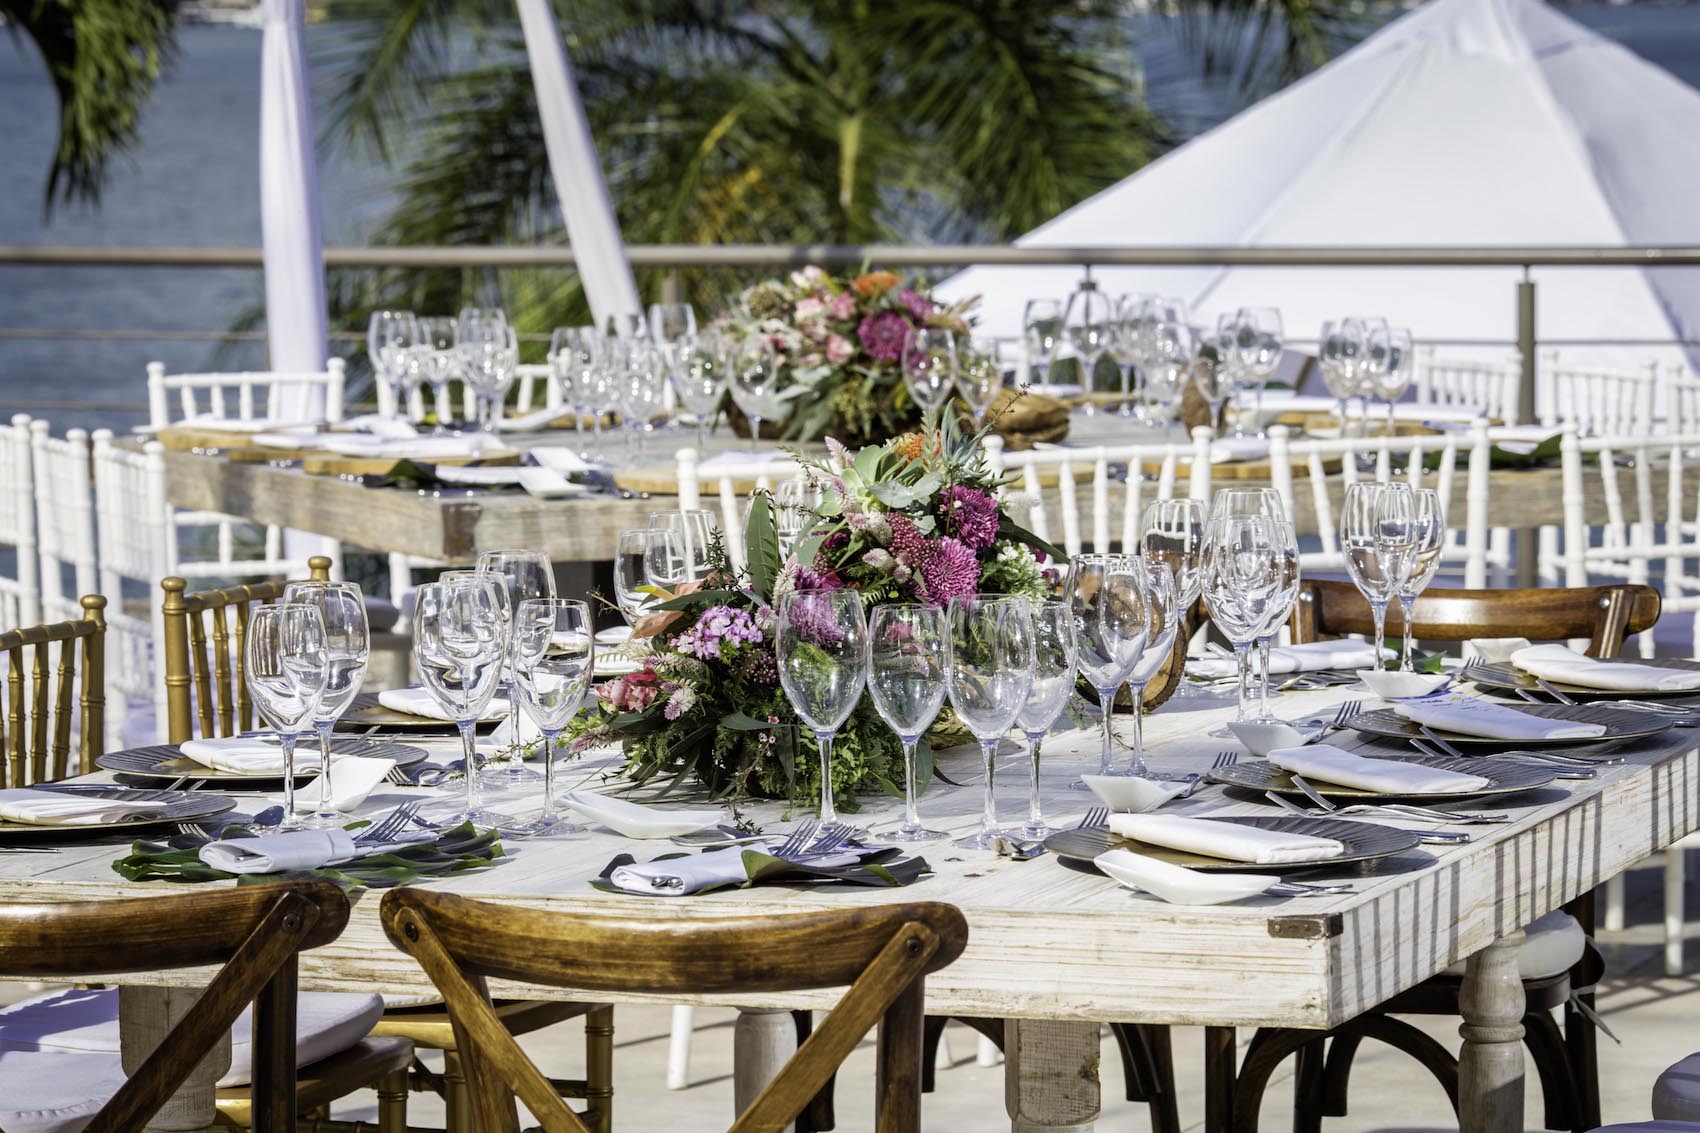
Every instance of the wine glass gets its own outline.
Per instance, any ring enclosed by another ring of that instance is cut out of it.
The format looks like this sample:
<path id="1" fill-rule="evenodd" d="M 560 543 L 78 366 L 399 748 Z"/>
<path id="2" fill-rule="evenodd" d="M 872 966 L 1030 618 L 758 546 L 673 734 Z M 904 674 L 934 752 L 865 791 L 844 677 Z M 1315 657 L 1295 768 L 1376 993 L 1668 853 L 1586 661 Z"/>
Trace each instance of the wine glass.
<path id="1" fill-rule="evenodd" d="M 1287 520 L 1287 516 L 1284 502 L 1279 492 L 1273 488 L 1225 488 L 1217 490 L 1212 505 L 1210 519 L 1237 517 L 1260 517 L 1276 522 Z"/>
<path id="2" fill-rule="evenodd" d="M 1342 438 L 1348 434 L 1348 401 L 1356 393 L 1359 375 L 1358 369 L 1364 350 L 1364 327 L 1358 320 L 1349 318 L 1324 323 L 1319 338 L 1319 363 L 1326 388 L 1337 400 Z"/>
<path id="3" fill-rule="evenodd" d="M 1023 372 L 1020 376 L 1022 384 L 1045 383 L 1049 381 L 1049 373 L 1058 347 L 1062 324 L 1061 304 L 1055 299 L 1031 299 L 1025 305 L 1023 316 L 1022 355 Z M 1039 376 L 1033 377 L 1036 369 Z"/>
<path id="4" fill-rule="evenodd" d="M 730 377 L 730 389 L 733 400 L 750 420 L 753 446 L 759 450 L 761 421 L 779 414 L 783 407 L 777 403 L 778 358 L 767 336 L 758 334 L 742 341 L 734 352 Z"/>
<path id="5" fill-rule="evenodd" d="M 1178 615 L 1177 626 L 1185 622 L 1198 598 L 1202 584 L 1202 560 L 1208 517 L 1205 502 L 1189 497 L 1153 501 L 1147 505 L 1143 518 L 1140 551 L 1148 565 L 1159 564 L 1167 567 L 1175 581 Z M 1175 699 L 1195 698 L 1200 694 L 1184 679 L 1174 695 Z"/>
<path id="6" fill-rule="evenodd" d="M 670 541 L 671 535 L 665 530 L 634 529 L 621 532 L 617 538 L 613 567 L 613 585 L 618 609 L 628 625 L 634 625 L 658 599 L 642 588 L 651 584 L 648 574 L 648 564 L 653 546 Z M 665 548 L 655 553 L 666 555 L 674 552 Z"/>
<path id="7" fill-rule="evenodd" d="M 1371 606 L 1375 629 L 1375 666 L 1379 668 L 1385 644 L 1385 613 L 1388 603 L 1410 576 L 1416 544 L 1412 494 L 1408 485 L 1356 483 L 1347 488 L 1341 510 L 1339 537 L 1349 576 Z"/>
<path id="8" fill-rule="evenodd" d="M 1236 321 L 1236 352 L 1240 366 L 1249 377 L 1254 391 L 1254 411 L 1259 425 L 1257 436 L 1266 436 L 1262 426 L 1262 410 L 1264 390 L 1269 380 L 1279 368 L 1284 350 L 1284 332 L 1280 311 L 1271 307 L 1244 307 L 1238 311 Z"/>
<path id="9" fill-rule="evenodd" d="M 918 815 L 915 755 L 919 741 L 937 716 L 946 694 L 946 647 L 947 623 L 943 608 L 906 602 L 874 606 L 869 627 L 869 662 L 867 687 L 876 710 L 902 742 L 905 762 L 905 817 L 895 836 L 902 841 L 933 841 L 947 836 L 944 832 L 927 829 Z"/>
<path id="10" fill-rule="evenodd" d="M 955 387 L 971 412 L 975 426 L 983 425 L 1003 387 L 1003 377 L 997 340 L 976 336 L 958 344 Z"/>
<path id="11" fill-rule="evenodd" d="M 1204 559 L 1202 593 L 1213 621 L 1234 647 L 1238 675 L 1236 724 L 1249 720 L 1248 656 L 1279 588 L 1280 578 L 1276 552 L 1277 522 L 1266 515 L 1220 514 L 1210 520 Z M 1224 728 L 1210 732 L 1212 736 L 1232 736 L 1231 730 Z"/>
<path id="12" fill-rule="evenodd" d="M 1389 345 L 1389 323 L 1382 316 L 1360 316 L 1356 320 L 1363 328 L 1363 349 L 1356 371 L 1356 388 L 1353 394 L 1360 399 L 1363 435 L 1368 435 L 1369 400 L 1378 396 L 1379 383 L 1391 360 Z"/>
<path id="13" fill-rule="evenodd" d="M 328 679 L 328 657 L 323 620 L 316 605 L 279 603 L 258 605 L 250 613 L 245 639 L 244 672 L 247 689 L 262 718 L 277 734 L 284 762 L 284 817 L 277 825 L 277 830 L 295 827 L 295 750 L 298 737 L 307 726 Z"/>
<path id="14" fill-rule="evenodd" d="M 1375 393 L 1384 400 L 1386 408 L 1386 436 L 1395 435 L 1395 403 L 1402 399 L 1415 379 L 1415 358 L 1411 332 L 1405 328 L 1388 328 L 1374 332 L 1380 337 L 1376 344 L 1385 356 L 1382 366 L 1374 372 Z"/>
<path id="15" fill-rule="evenodd" d="M 1413 621 L 1415 600 L 1430 583 L 1438 570 L 1446 540 L 1446 531 L 1442 501 L 1434 489 L 1418 489 L 1413 492 L 1412 506 L 1415 541 L 1412 563 L 1405 579 L 1397 591 L 1403 616 L 1404 630 L 1401 654 L 1401 671 L 1412 671 L 1414 643 Z"/>
<path id="16" fill-rule="evenodd" d="M 442 435 L 450 431 L 440 409 L 447 406 L 449 381 L 458 373 L 454 334 L 454 320 L 446 317 L 422 317 L 415 319 L 415 365 L 418 371 L 417 382 L 431 389 L 431 400 L 427 409 L 436 419 L 432 435 Z"/>
<path id="17" fill-rule="evenodd" d="M 680 402 L 689 413 L 697 419 L 697 446 L 699 454 L 705 449 L 708 424 L 719 407 L 726 387 L 728 367 L 724 344 L 717 333 L 710 331 L 681 338 L 675 343 L 672 382 Z"/>
<path id="18" fill-rule="evenodd" d="M 672 538 L 650 542 L 645 563 L 645 573 L 651 583 L 672 590 L 682 583 L 706 578 L 710 568 L 710 549 L 716 529 L 714 512 L 704 509 L 680 510 L 651 512 L 648 519 L 648 529 L 668 532 Z"/>
<path id="19" fill-rule="evenodd" d="M 1206 334 L 1203 340 L 1198 343 L 1196 355 L 1192 362 L 1191 373 L 1194 386 L 1210 407 L 1210 428 L 1217 429 L 1222 422 L 1223 406 L 1232 399 L 1236 390 L 1237 374 L 1231 360 L 1231 328 L 1224 332 L 1219 324 L 1215 335 Z M 1230 346 L 1224 349 L 1223 333 L 1230 335 Z"/>
<path id="20" fill-rule="evenodd" d="M 1077 668 L 1074 617 L 1070 602 L 1065 598 L 1051 598 L 1030 605 L 1033 627 L 1035 666 L 1032 683 L 1016 719 L 1016 725 L 1028 742 L 1029 770 L 1028 817 L 1026 823 L 1012 829 L 1012 833 L 1026 839 L 1041 840 L 1054 831 L 1043 818 L 1040 788 L 1040 761 L 1042 741 L 1066 706 L 1074 690 Z"/>
<path id="21" fill-rule="evenodd" d="M 623 374 L 617 376 L 617 400 L 627 439 L 628 453 L 634 463 L 641 463 L 646 447 L 646 440 L 656 415 L 665 411 L 665 371 L 658 349 L 646 341 L 636 341 L 628 344 L 624 354 L 625 366 Z"/>
<path id="22" fill-rule="evenodd" d="M 1095 414 L 1096 408 L 1091 396 L 1095 389 L 1095 374 L 1097 362 L 1110 347 L 1115 331 L 1115 306 L 1108 296 L 1098 290 L 1092 281 L 1086 280 L 1069 297 L 1063 316 L 1064 333 L 1079 362 L 1081 387 L 1087 396 L 1083 409 L 1086 416 Z"/>
<path id="23" fill-rule="evenodd" d="M 417 329 L 413 313 L 409 311 L 379 310 L 370 315 L 368 330 L 368 357 L 375 376 L 393 390 L 396 406 L 395 419 L 406 421 L 406 390 L 403 381 L 408 352 L 415 344 Z"/>
<path id="24" fill-rule="evenodd" d="M 860 591 L 848 590 L 795 592 L 786 595 L 779 605 L 775 649 L 781 684 L 794 710 L 815 735 L 820 755 L 821 783 L 819 821 L 824 826 L 838 821 L 833 795 L 831 752 L 834 735 L 853 711 L 866 683 L 868 668 L 868 635 Z"/>
<path id="25" fill-rule="evenodd" d="M 317 607 L 326 639 L 327 677 L 324 691 L 317 701 L 312 716 L 320 745 L 322 787 L 318 809 L 302 821 L 307 826 L 339 826 L 342 820 L 333 806 L 331 738 L 335 724 L 361 690 L 370 651 L 370 636 L 363 593 L 357 583 L 303 581 L 288 583 L 282 596 L 285 603 Z"/>
<path id="26" fill-rule="evenodd" d="M 1167 426 L 1182 401 L 1198 346 L 1197 337 L 1187 322 L 1184 305 L 1174 303 L 1164 309 L 1162 316 L 1153 322 L 1146 351 L 1147 363 L 1145 371 L 1144 393 L 1153 423 Z"/>
<path id="27" fill-rule="evenodd" d="M 657 302 L 648 307 L 648 326 L 650 341 L 665 349 L 675 346 L 680 340 L 695 336 L 698 330 L 693 308 L 689 304 Z"/>
<path id="28" fill-rule="evenodd" d="M 958 718 L 980 742 L 984 762 L 983 813 L 979 831 L 952 844 L 964 848 L 993 849 L 997 831 L 994 780 L 995 758 L 999 740 L 1015 722 L 1026 701 L 1035 674 L 1036 660 L 1032 617 L 1026 599 L 1002 595 L 978 594 L 951 599 L 946 614 L 949 627 L 946 639 L 947 694 Z"/>
<path id="29" fill-rule="evenodd" d="M 1145 689 L 1171 656 L 1178 631 L 1186 613 L 1173 572 L 1166 563 L 1136 558 L 1137 567 L 1143 572 L 1149 611 L 1149 627 L 1144 645 L 1127 678 L 1132 698 L 1133 739 L 1129 775 L 1146 778 L 1149 774 L 1143 759 L 1143 709 Z"/>
<path id="30" fill-rule="evenodd" d="M 905 385 L 912 399 L 925 415 L 932 415 L 949 396 L 954 384 L 956 369 L 956 344 L 953 332 L 944 328 L 914 327 L 907 332 L 903 348 L 901 367 Z"/>
<path id="31" fill-rule="evenodd" d="M 819 481 L 804 477 L 794 477 L 781 482 L 775 486 L 772 503 L 774 524 L 781 556 L 789 556 L 794 543 L 817 518 L 818 511 L 825 498 L 825 488 Z"/>
<path id="32" fill-rule="evenodd" d="M 1273 695 L 1270 686 L 1270 659 L 1274 641 L 1280 630 L 1290 617 L 1297 600 L 1301 575 L 1298 545 L 1294 525 L 1281 520 L 1275 524 L 1277 567 L 1279 575 L 1279 586 L 1266 612 L 1264 625 L 1256 640 L 1259 662 L 1259 708 L 1252 720 L 1257 723 L 1273 723 L 1278 722 L 1269 709 L 1269 701 Z"/>
<path id="33" fill-rule="evenodd" d="M 484 321 L 473 324 L 469 338 L 461 340 L 467 381 L 472 387 L 477 399 L 479 428 L 493 437 L 498 431 L 507 393 L 512 384 L 518 357 L 517 335 L 513 328 L 504 322 Z"/>
<path id="34" fill-rule="evenodd" d="M 544 551 L 526 549 L 496 549 L 481 552 L 476 563 L 477 572 L 494 575 L 503 582 L 509 613 L 516 611 L 520 603 L 526 599 L 555 597 L 555 584 L 552 563 Z M 519 745 L 518 720 L 515 716 L 512 732 L 513 746 L 505 765 L 497 773 L 511 785 L 537 781 L 541 776 L 525 766 L 523 749 Z M 509 617 L 509 653 L 506 659 L 502 681 L 503 690 L 512 705 L 514 694 L 512 652 L 517 643 L 514 633 L 514 621 Z"/>
<path id="35" fill-rule="evenodd" d="M 543 734 L 543 807 L 536 820 L 506 829 L 505 834 L 556 836 L 582 832 L 583 826 L 564 819 L 555 809 L 553 767 L 557 739 L 581 704 L 594 676 L 594 626 L 587 602 L 549 597 L 529 597 L 520 601 L 514 612 L 510 653 L 511 678 L 518 709 L 522 707 Z"/>
<path id="36" fill-rule="evenodd" d="M 562 327 L 553 329 L 548 359 L 552 375 L 560 388 L 563 402 L 573 413 L 579 453 L 581 457 L 588 455 L 584 442 L 584 413 L 593 408 L 591 373 L 595 368 L 601 343 L 593 327 Z"/>
<path id="37" fill-rule="evenodd" d="M 414 650 L 423 685 L 437 705 L 455 722 L 463 744 L 465 805 L 439 820 L 444 827 L 468 823 L 485 828 L 509 825 L 512 818 L 483 806 L 480 776 L 476 772 L 475 726 L 495 696 L 507 642 L 506 617 L 502 615 L 503 588 L 495 576 L 463 571 L 463 576 L 419 587 L 414 627 Z"/>
<path id="38" fill-rule="evenodd" d="M 1102 715 L 1102 746 L 1099 775 L 1113 775 L 1113 711 L 1117 692 L 1140 657 L 1151 626 L 1143 573 L 1137 569 L 1137 556 L 1117 554 L 1082 554 L 1072 560 L 1070 602 L 1075 621 L 1079 672 L 1097 692 Z"/>

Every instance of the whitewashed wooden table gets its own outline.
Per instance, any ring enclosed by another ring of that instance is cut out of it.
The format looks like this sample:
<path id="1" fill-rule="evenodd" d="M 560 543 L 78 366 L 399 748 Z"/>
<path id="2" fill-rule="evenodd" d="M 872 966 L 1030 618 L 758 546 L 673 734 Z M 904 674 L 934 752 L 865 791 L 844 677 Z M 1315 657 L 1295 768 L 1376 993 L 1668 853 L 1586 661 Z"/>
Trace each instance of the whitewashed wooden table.
<path id="1" fill-rule="evenodd" d="M 1230 1055 L 1238 1027 L 1333 1028 L 1464 958 L 1470 959 L 1463 1000 L 1462 1127 L 1469 1133 L 1522 1129 L 1522 992 L 1514 961 L 1521 928 L 1695 828 L 1700 807 L 1700 731 L 1675 731 L 1630 747 L 1593 782 L 1563 781 L 1513 800 L 1509 825 L 1468 827 L 1475 840 L 1464 846 L 1425 846 L 1352 877 L 1356 893 L 1319 899 L 1263 899 L 1207 908 L 1173 906 L 1118 888 L 1103 877 L 1065 867 L 1049 855 L 1020 863 L 931 843 L 923 849 L 937 874 L 905 889 L 766 888 L 673 899 L 603 894 L 587 885 L 618 852 L 656 857 L 671 844 L 631 842 L 605 832 L 555 843 L 510 843 L 513 859 L 496 868 L 429 883 L 485 899 L 562 911 L 609 911 L 680 919 L 835 908 L 917 899 L 945 900 L 962 908 L 971 929 L 966 953 L 926 983 L 929 1013 L 1008 1018 L 1007 1103 L 1014 1130 L 1090 1130 L 1100 1107 L 1099 1024 L 1109 1022 L 1203 1025 Z M 302 958 L 301 983 L 307 989 L 417 993 L 430 990 L 421 970 L 387 943 L 378 924 L 376 893 L 365 893 L 341 939 Z M 0 854 L 0 899 L 113 897 L 172 888 L 125 883 L 109 870 L 115 847 L 90 845 L 45 854 Z M 700 997 L 696 1002 L 740 1006 L 740 1079 L 753 1084 L 785 1053 L 786 1009 L 829 1008 L 832 992 L 763 997 Z M 1146 722 L 1151 763 L 1162 772 L 1201 771 L 1226 743 L 1203 735 L 1229 713 L 1221 699 L 1207 699 L 1203 707 L 1167 706 Z M 1046 750 L 1044 793 L 1052 820 L 1071 825 L 1093 799 L 1068 785 L 1096 760 L 1095 735 L 1089 731 L 1057 735 Z M 976 754 L 963 750 L 942 756 L 942 766 L 963 788 L 935 784 L 921 804 L 928 823 L 959 833 L 974 828 L 979 797 Z M 1012 746 L 999 767 L 1003 816 L 1014 822 L 1024 799 L 1024 761 Z M 1289 694 L 1276 704 L 1283 716 L 1322 714 L 1350 693 L 1337 690 Z M 1270 813 L 1207 788 L 1181 808 L 1188 814 Z M 1207 1099 L 1211 1129 L 1233 1127 L 1220 1076 Z M 898 803 L 870 799 L 859 818 L 879 827 L 898 818 Z M 382 787 L 364 808 L 376 814 L 411 793 Z M 498 993 L 573 997 L 572 991 L 498 986 Z M 751 808 L 762 823 L 779 824 L 778 803 Z M 130 981 L 159 984 L 153 973 Z"/>

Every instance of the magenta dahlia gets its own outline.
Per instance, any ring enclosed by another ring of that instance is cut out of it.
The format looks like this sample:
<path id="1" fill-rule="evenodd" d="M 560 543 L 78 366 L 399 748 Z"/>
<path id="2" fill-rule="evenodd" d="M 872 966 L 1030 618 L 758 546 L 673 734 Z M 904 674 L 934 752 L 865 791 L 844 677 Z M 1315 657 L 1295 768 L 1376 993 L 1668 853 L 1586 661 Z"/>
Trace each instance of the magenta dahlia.
<path id="1" fill-rule="evenodd" d="M 977 551 L 992 545 L 996 540 L 1000 525 L 997 502 L 988 494 L 978 489 L 956 486 L 941 490 L 940 494 L 946 530 L 970 549 Z"/>
<path id="2" fill-rule="evenodd" d="M 890 363 L 900 358 L 909 327 L 903 316 L 894 311 L 884 311 L 869 316 L 861 321 L 857 329 L 857 336 L 863 346 L 876 361 Z"/>

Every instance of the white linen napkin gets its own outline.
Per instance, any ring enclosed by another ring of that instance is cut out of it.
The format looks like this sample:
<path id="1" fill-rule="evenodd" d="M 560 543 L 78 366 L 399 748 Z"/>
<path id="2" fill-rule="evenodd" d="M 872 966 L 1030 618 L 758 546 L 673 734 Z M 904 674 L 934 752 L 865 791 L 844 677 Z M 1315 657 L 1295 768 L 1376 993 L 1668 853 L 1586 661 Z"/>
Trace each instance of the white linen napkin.
<path id="1" fill-rule="evenodd" d="M 527 456 L 535 466 L 566 475 L 591 471 L 592 465 L 569 448 L 558 445 L 540 445 L 527 450 Z"/>
<path id="2" fill-rule="evenodd" d="M 199 428 L 222 432 L 243 433 L 285 432 L 293 430 L 312 432 L 325 423 L 323 418 L 309 418 L 293 419 L 262 417 L 245 420 L 220 416 L 213 414 L 200 414 L 175 423 L 174 427 Z"/>
<path id="3" fill-rule="evenodd" d="M 1157 814 L 1112 814 L 1107 823 L 1113 833 L 1142 842 L 1215 858 L 1258 864 L 1285 864 L 1324 860 L 1342 855 L 1344 845 L 1336 840 L 1286 832 L 1232 822 Z"/>
<path id="4" fill-rule="evenodd" d="M 1270 667 L 1271 674 L 1287 674 L 1332 669 L 1361 669 L 1373 666 L 1376 658 L 1374 644 L 1345 638 L 1278 647 L 1271 650 Z M 1187 672 L 1205 679 L 1221 679 L 1236 675 L 1236 662 L 1231 658 L 1207 657 L 1188 659 Z M 1394 656 L 1393 650 L 1384 650 L 1383 657 Z"/>
<path id="5" fill-rule="evenodd" d="M 1559 643 L 1549 643 L 1522 649 L 1512 654 L 1511 663 L 1520 670 L 1547 680 L 1608 691 L 1636 692 L 1652 690 L 1667 691 L 1700 689 L 1700 670 L 1675 670 L 1623 661 L 1605 661 L 1580 654 Z"/>
<path id="6" fill-rule="evenodd" d="M 1528 638 L 1488 638 L 1472 639 L 1467 643 L 1474 655 L 1474 659 L 1489 664 L 1508 663 L 1515 653 L 1532 645 Z"/>
<path id="7" fill-rule="evenodd" d="M 283 775 L 286 769 L 282 749 L 275 737 L 267 736 L 238 736 L 186 741 L 178 747 L 184 756 L 213 770 L 242 775 Z M 295 754 L 296 770 L 316 768 L 319 764 L 318 745 L 306 736 L 298 740 Z"/>
<path id="8" fill-rule="evenodd" d="M 1392 708 L 1403 717 L 1441 732 L 1496 740 L 1517 741 L 1560 739 L 1587 739 L 1605 735 L 1605 725 L 1546 718 L 1458 693 L 1449 693 L 1420 699 L 1395 702 Z"/>
<path id="9" fill-rule="evenodd" d="M 521 485 L 523 469 L 517 466 L 498 465 L 494 466 L 442 466 L 436 469 L 436 476 L 442 483 L 469 486 L 502 487 Z"/>
<path id="10" fill-rule="evenodd" d="M 167 806 L 166 802 L 96 798 L 69 792 L 61 792 L 24 787 L 0 790 L 0 819 L 24 824 L 47 826 L 74 826 L 104 824 L 157 813 Z"/>
<path id="11" fill-rule="evenodd" d="M 330 452 L 352 457 L 377 457 L 426 461 L 477 456 L 510 451 L 499 444 L 471 434 L 457 436 L 398 438 L 353 434 L 331 435 L 323 441 L 323 447 Z"/>
<path id="12" fill-rule="evenodd" d="M 617 867 L 610 875 L 609 881 L 618 888 L 636 894 L 663 896 L 685 896 L 714 885 L 745 882 L 749 877 L 742 858 L 746 849 L 762 850 L 762 846 L 737 846 L 661 861 Z M 810 859 L 807 864 L 812 867 L 831 868 L 852 864 L 861 858 L 860 851 L 847 851 Z"/>
<path id="13" fill-rule="evenodd" d="M 1235 874 L 1197 871 L 1123 849 L 1115 849 L 1099 855 L 1093 861 L 1107 875 L 1125 887 L 1136 889 L 1170 903 L 1193 905 L 1212 905 L 1259 895 L 1275 880 L 1267 875 Z"/>
<path id="14" fill-rule="evenodd" d="M 1217 464 L 1265 459 L 1269 453 L 1269 440 L 1252 436 L 1245 437 L 1225 437 L 1214 439 L 1210 447 L 1210 463 Z"/>
<path id="15" fill-rule="evenodd" d="M 588 791 L 574 791 L 561 796 L 560 803 L 583 816 L 601 824 L 628 838 L 670 838 L 704 829 L 721 821 L 723 814 L 719 809 L 685 810 L 648 806 Z"/>
<path id="16" fill-rule="evenodd" d="M 349 812 L 359 807 L 396 764 L 395 760 L 387 758 L 354 756 L 337 757 L 333 762 L 331 806 L 338 811 Z M 319 776 L 296 791 L 296 802 L 299 807 L 317 809 L 322 803 L 324 777 Z"/>
<path id="17" fill-rule="evenodd" d="M 515 469 L 520 486 L 530 495 L 536 498 L 547 499 L 591 494 L 593 490 L 590 486 L 572 482 L 561 472 L 549 467 L 522 467 Z"/>
<path id="18" fill-rule="evenodd" d="M 388 438 L 411 438 L 420 435 L 416 426 L 409 422 L 374 413 L 359 415 L 342 420 L 333 428 L 335 432 L 355 433 Z"/>
<path id="19" fill-rule="evenodd" d="M 1459 793 L 1481 790 L 1489 785 L 1487 778 L 1393 759 L 1367 758 L 1328 744 L 1273 749 L 1266 755 L 1271 764 L 1312 781 L 1389 794 L 1405 795 Z"/>
<path id="20" fill-rule="evenodd" d="M 438 704 L 428 691 L 419 686 L 399 689 L 384 690 L 378 693 L 379 704 L 393 711 L 424 718 L 448 722 L 455 722 Z M 512 711 L 508 699 L 499 696 L 492 698 L 481 717 L 482 721 L 497 720 L 505 717 Z"/>
<path id="21" fill-rule="evenodd" d="M 241 874 L 269 873 L 290 870 L 309 870 L 352 860 L 358 856 L 358 850 L 351 834 L 347 830 L 328 828 L 294 831 L 251 838 L 222 839 L 210 842 L 201 848 L 198 855 L 202 863 L 226 872 Z"/>

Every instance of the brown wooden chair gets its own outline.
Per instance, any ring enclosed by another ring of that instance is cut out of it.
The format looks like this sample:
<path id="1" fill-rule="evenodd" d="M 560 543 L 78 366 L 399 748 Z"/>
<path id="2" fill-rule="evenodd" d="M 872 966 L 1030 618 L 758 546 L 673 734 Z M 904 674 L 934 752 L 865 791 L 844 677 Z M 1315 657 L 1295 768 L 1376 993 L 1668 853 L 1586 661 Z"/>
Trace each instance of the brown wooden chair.
<path id="1" fill-rule="evenodd" d="M 5 657 L 6 683 L 5 716 L 0 722 L 0 750 L 6 754 L 0 765 L 0 787 L 17 787 L 89 773 L 103 749 L 105 690 L 104 651 L 106 630 L 104 597 L 90 594 L 80 599 L 84 615 L 77 620 L 21 628 L 0 634 L 0 657 Z M 71 761 L 73 729 L 76 734 L 76 762 Z M 53 645 L 58 644 L 58 666 L 54 666 Z"/>
<path id="2" fill-rule="evenodd" d="M 333 885 L 315 880 L 294 882 L 107 901 L 37 903 L 17 902 L 0 905 L 0 976 L 16 979 L 78 979 L 123 973 L 149 973 L 222 964 L 196 1005 L 127 1079 L 87 1125 L 88 1133 L 127 1133 L 145 1126 L 249 1005 L 255 1004 L 251 1126 L 260 1133 L 296 1128 L 295 1015 L 298 953 L 334 941 L 344 929 L 350 909 L 346 896 Z M 352 1054 L 393 1074 L 404 1068 L 410 1053 L 402 1040 L 368 1039 Z M 398 1124 L 393 1102 L 383 1133 L 405 1130 L 404 1110 Z"/>
<path id="3" fill-rule="evenodd" d="M 197 716 L 202 738 L 230 736 L 253 727 L 254 713 L 244 678 L 244 643 L 252 605 L 281 599 L 288 582 L 275 580 L 189 594 L 184 578 L 170 576 L 162 581 L 164 679 L 166 688 L 169 743 L 180 743 L 194 738 Z M 327 582 L 332 560 L 321 555 L 309 559 L 310 579 Z"/>
<path id="4" fill-rule="evenodd" d="M 1458 642 L 1481 638 L 1522 637 L 1537 641 L 1589 638 L 1588 655 L 1602 658 L 1619 657 L 1626 636 L 1650 630 L 1659 618 L 1661 600 L 1657 590 L 1645 585 L 1623 584 L 1568 588 L 1498 589 L 1428 589 L 1415 601 L 1413 619 L 1416 635 L 1420 640 Z M 1343 635 L 1373 633 L 1373 618 L 1367 602 L 1350 581 L 1308 580 L 1302 583 L 1290 626 L 1295 643 Z M 1388 636 L 1404 624 L 1398 602 L 1389 606 Z"/>
<path id="5" fill-rule="evenodd" d="M 916 1133 L 919 1129 L 924 976 L 954 961 L 967 942 L 967 922 L 952 905 L 916 903 L 782 917 L 717 919 L 692 922 L 554 913 L 496 905 L 425 889 L 401 888 L 386 893 L 380 912 L 389 939 L 419 962 L 446 1000 L 467 1066 L 479 1133 L 516 1132 L 515 1094 L 549 1133 L 587 1133 L 587 1126 L 567 1107 L 497 1018 L 488 995 L 487 979 L 496 978 L 589 990 L 673 994 L 731 992 L 757 994 L 849 985 L 845 995 L 732 1127 L 733 1133 L 782 1129 L 798 1117 L 871 1027 L 879 1026 L 875 1129 L 880 1133 Z"/>

